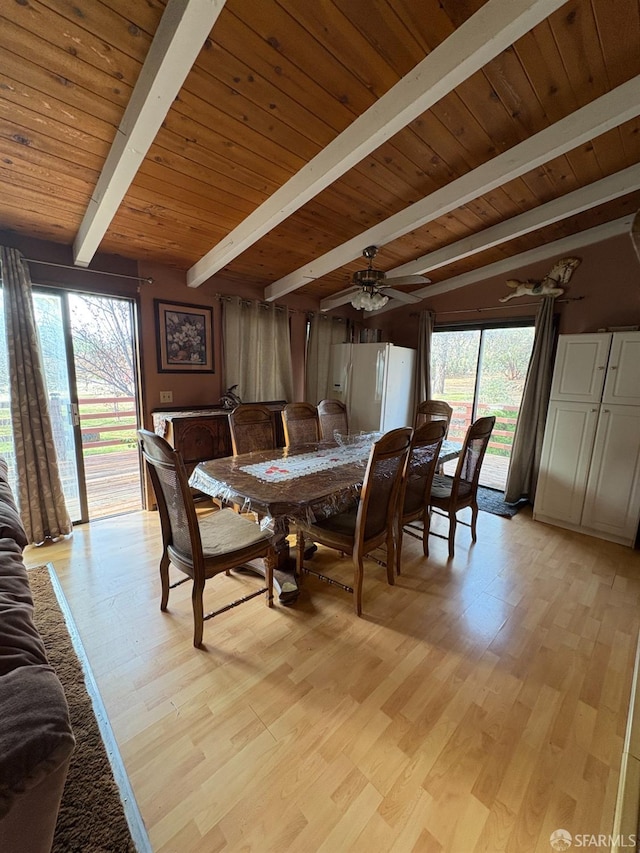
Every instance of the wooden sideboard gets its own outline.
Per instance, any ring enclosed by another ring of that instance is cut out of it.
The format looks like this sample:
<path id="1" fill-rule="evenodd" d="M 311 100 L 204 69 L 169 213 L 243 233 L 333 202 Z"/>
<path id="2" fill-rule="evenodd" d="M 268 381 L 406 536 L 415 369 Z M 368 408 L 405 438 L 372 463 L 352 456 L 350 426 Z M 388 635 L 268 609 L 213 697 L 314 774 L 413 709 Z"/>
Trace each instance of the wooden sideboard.
<path id="1" fill-rule="evenodd" d="M 232 449 L 228 418 L 229 411 L 215 407 L 199 407 L 195 409 L 173 409 L 154 410 L 152 414 L 154 431 L 166 439 L 172 447 L 180 451 L 189 475 L 198 462 L 232 455 Z M 285 442 L 281 414 L 286 401 L 269 401 L 261 404 L 271 409 L 273 416 L 277 446 L 284 446 Z"/>

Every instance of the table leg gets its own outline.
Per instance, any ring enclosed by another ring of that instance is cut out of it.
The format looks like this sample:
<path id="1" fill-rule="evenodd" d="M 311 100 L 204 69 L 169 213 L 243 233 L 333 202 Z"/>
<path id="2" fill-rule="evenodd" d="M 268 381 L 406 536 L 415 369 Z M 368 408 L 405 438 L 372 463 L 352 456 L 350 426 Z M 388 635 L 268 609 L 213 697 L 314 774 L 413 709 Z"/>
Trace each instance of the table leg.
<path id="1" fill-rule="evenodd" d="M 279 603 L 288 604 L 295 602 L 299 594 L 299 589 L 296 576 L 295 565 L 295 559 L 291 556 L 289 543 L 287 539 L 289 532 L 289 526 L 286 518 L 275 518 L 273 524 L 272 543 L 275 551 L 274 586 L 279 597 Z M 243 568 L 261 576 L 265 577 L 265 568 L 263 560 L 259 559 L 246 564 Z"/>
<path id="2" fill-rule="evenodd" d="M 274 569 L 274 585 L 278 591 L 280 603 L 290 603 L 298 598 L 299 591 L 295 567 L 295 559 L 291 557 L 289 543 L 287 538 L 289 534 L 289 526 L 287 518 L 275 518 L 274 523 L 274 531 L 272 540 L 276 554 L 276 565 Z"/>

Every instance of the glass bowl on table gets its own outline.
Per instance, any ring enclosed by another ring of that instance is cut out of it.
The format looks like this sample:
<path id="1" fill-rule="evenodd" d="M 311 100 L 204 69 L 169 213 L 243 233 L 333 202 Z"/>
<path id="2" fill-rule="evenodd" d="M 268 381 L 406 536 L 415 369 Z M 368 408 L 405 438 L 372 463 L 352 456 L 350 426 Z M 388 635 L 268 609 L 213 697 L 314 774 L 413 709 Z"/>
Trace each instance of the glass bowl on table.
<path id="1" fill-rule="evenodd" d="M 346 434 L 334 429 L 333 436 L 334 440 L 339 447 L 363 447 L 370 446 L 381 438 L 383 433 L 378 431 L 362 431 Z"/>

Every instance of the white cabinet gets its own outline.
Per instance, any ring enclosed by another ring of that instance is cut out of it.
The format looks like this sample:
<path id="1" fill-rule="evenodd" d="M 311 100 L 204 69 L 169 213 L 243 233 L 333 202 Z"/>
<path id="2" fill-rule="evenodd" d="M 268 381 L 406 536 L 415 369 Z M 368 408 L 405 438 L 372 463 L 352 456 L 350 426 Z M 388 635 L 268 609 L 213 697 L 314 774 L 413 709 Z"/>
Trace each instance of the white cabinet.
<path id="1" fill-rule="evenodd" d="M 550 399 L 578 402 L 600 402 L 604 385 L 612 334 L 608 333 L 591 334 L 562 335 L 559 339 L 550 395 Z"/>
<path id="2" fill-rule="evenodd" d="M 556 401 L 551 401 L 547 417 L 541 462 L 541 473 L 536 490 L 535 507 L 535 518 L 542 517 L 577 525 L 581 522 L 584 500 L 595 436 L 599 407 L 591 404 Z"/>
<path id="3" fill-rule="evenodd" d="M 633 544 L 638 524 L 638 509 L 640 505 L 640 406 L 603 405 L 598 422 L 591 465 L 586 489 L 582 521 L 583 526 L 616 539 L 621 539 Z"/>
<path id="4" fill-rule="evenodd" d="M 607 403 L 634 406 L 640 406 L 640 332 L 614 333 L 606 373 L 606 380 L 602 402 Z"/>
<path id="5" fill-rule="evenodd" d="M 560 336 L 547 418 L 534 510 L 534 519 L 587 533 L 631 546 L 635 543 L 640 515 L 640 331 Z"/>

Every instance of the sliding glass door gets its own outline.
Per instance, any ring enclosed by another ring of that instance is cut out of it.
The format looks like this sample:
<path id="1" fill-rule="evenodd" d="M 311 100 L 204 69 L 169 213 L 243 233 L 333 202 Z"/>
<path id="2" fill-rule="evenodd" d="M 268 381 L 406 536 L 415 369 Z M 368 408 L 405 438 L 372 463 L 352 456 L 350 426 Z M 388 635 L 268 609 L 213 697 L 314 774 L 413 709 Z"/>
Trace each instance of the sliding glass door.
<path id="1" fill-rule="evenodd" d="M 481 484 L 504 490 L 515 428 L 534 338 L 533 320 L 519 325 L 500 326 L 492 324 L 460 327 L 441 327 L 434 331 L 432 341 L 432 397 L 445 400 L 455 409 L 448 436 L 452 439 L 462 441 L 469 425 L 480 416 L 496 415 L 496 422 L 480 477 Z"/>
<path id="2" fill-rule="evenodd" d="M 135 305 L 130 299 L 85 294 L 62 290 L 33 287 L 33 302 L 47 388 L 51 421 L 65 499 L 71 519 L 75 523 L 142 508 L 141 474 L 136 438 L 138 405 L 134 315 Z M 13 487 L 16 475 L 9 403 L 8 370 L 0 370 L 0 454 L 8 459 Z M 4 317 L 0 315 L 0 368 L 6 365 L 6 342 L 4 338 Z"/>

